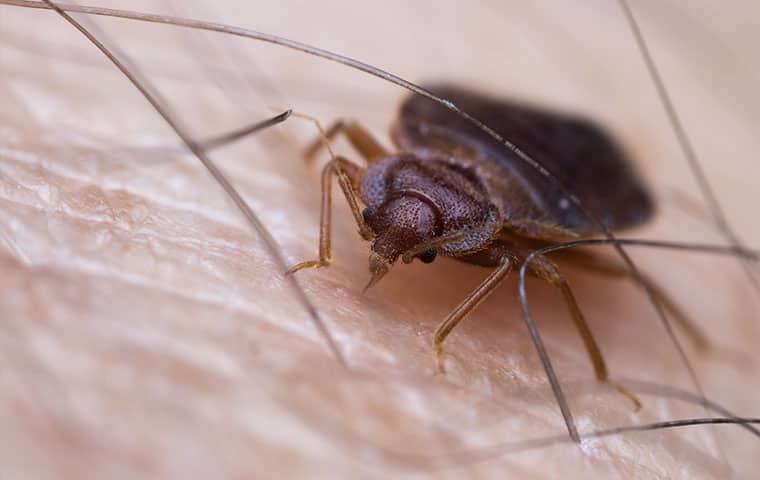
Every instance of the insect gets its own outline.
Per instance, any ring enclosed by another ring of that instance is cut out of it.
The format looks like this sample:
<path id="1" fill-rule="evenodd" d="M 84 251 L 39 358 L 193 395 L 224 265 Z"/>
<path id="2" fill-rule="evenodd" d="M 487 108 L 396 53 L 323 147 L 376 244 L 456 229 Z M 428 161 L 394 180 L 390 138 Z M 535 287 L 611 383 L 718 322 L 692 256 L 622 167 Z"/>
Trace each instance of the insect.
<path id="1" fill-rule="evenodd" d="M 537 248 L 574 238 L 601 233 L 558 188 L 548 185 L 539 173 L 451 111 L 420 96 L 413 95 L 404 100 L 390 134 L 399 152 L 388 152 L 357 122 L 340 120 L 327 129 L 325 142 L 342 132 L 367 163 L 366 168 L 337 155 L 324 167 L 322 178 L 322 208 L 318 260 L 306 261 L 293 266 L 288 273 L 331 264 L 329 180 L 336 175 L 363 239 L 372 242 L 369 260 L 370 280 L 365 290 L 378 282 L 398 259 L 407 264 L 415 258 L 430 264 L 439 255 L 493 269 L 490 275 L 441 322 L 432 336 L 438 370 L 444 372 L 444 342 L 453 329 Z M 599 216 L 607 229 L 617 230 L 638 226 L 653 217 L 654 201 L 621 148 L 599 127 L 585 119 L 503 101 L 454 86 L 432 86 L 427 90 L 451 100 L 507 138 L 515 139 L 530 156 L 538 160 L 566 184 L 573 184 L 580 200 Z M 529 264 L 531 274 L 559 288 L 600 381 L 610 381 L 604 359 L 570 287 L 556 263 L 543 256 Z M 707 341 L 651 280 L 651 287 L 701 345 Z M 585 259 L 578 264 L 596 271 L 625 275 L 625 270 Z M 319 140 L 306 150 L 306 158 L 312 157 L 323 143 Z M 619 385 L 614 386 L 639 406 L 638 400 Z"/>
<path id="2" fill-rule="evenodd" d="M 294 408 L 293 405 L 300 406 L 300 410 L 315 409 L 312 413 L 316 413 L 321 418 L 330 418 L 330 414 L 332 414 L 330 402 L 315 402 L 312 392 L 309 388 L 309 382 L 322 383 L 329 386 L 330 382 L 325 382 L 325 374 L 333 375 L 343 380 L 342 371 L 338 368 L 333 368 L 319 376 L 320 372 L 311 365 L 298 365 L 299 376 L 298 383 L 306 388 L 296 389 L 292 389 L 293 378 L 289 377 L 283 382 L 279 384 L 283 386 L 281 396 L 272 396 L 287 407 L 282 409 L 286 415 L 290 415 L 294 412 L 298 414 L 299 408 Z M 276 379 L 284 378 L 275 362 L 270 361 L 265 355 L 263 362 L 252 362 L 248 359 L 236 360 L 241 365 L 245 367 L 245 374 L 235 379 L 234 385 L 230 385 L 230 391 L 242 391 L 254 384 L 254 388 L 268 394 L 275 391 L 268 384 L 268 382 L 256 382 L 257 376 L 262 375 L 258 378 Z M 459 428 L 462 427 L 461 431 L 466 432 L 478 430 L 486 426 L 482 420 L 480 425 L 475 423 L 459 422 L 449 422 L 451 418 L 445 411 L 431 409 L 431 419 L 434 412 L 435 418 L 439 423 L 435 426 L 441 425 L 445 426 L 449 432 L 460 432 Z M 260 416 L 262 411 L 267 412 L 265 409 L 259 409 L 255 401 L 250 403 L 251 397 L 245 396 L 239 398 L 246 398 L 242 409 L 240 404 L 236 405 L 235 402 L 225 402 L 226 407 L 230 413 L 229 418 L 234 421 L 237 417 L 236 412 L 242 412 L 250 417 L 251 412 L 256 412 L 256 416 Z M 246 285 L 246 279 L 265 277 L 267 272 L 263 272 L 259 269 L 259 265 L 240 256 L 236 256 L 233 261 L 240 264 L 243 268 L 239 269 L 240 271 L 245 270 L 248 276 L 239 279 L 239 284 Z M 218 445 L 207 445 L 211 448 L 203 449 L 203 451 L 226 453 L 224 447 L 229 442 L 236 443 L 235 447 L 238 447 L 247 440 L 231 435 L 220 435 Z M 231 291 L 233 295 L 237 294 L 251 298 L 257 301 L 256 295 L 262 295 L 261 292 L 267 293 L 267 290 L 258 290 L 265 288 L 262 284 L 258 284 L 256 288 L 246 288 L 241 290 L 237 290 L 230 288 L 231 282 L 223 284 L 223 289 Z M 419 382 L 420 385 L 415 384 L 413 389 L 409 389 L 419 398 L 420 394 L 424 400 L 431 399 L 440 392 L 433 389 L 425 390 L 424 382 Z M 288 342 L 282 345 L 283 358 L 298 358 L 298 347 L 292 338 L 288 338 Z M 404 432 L 398 432 L 394 430 L 392 439 L 394 444 L 403 445 L 404 451 L 417 451 L 416 445 L 411 445 L 405 441 Z M 351 387 L 344 390 L 352 396 L 346 398 L 353 400 L 361 397 L 361 385 L 351 383 L 346 385 Z M 225 337 L 217 346 L 213 347 L 215 352 L 226 352 L 235 351 L 230 348 L 234 344 Z M 531 438 L 531 432 L 525 432 L 525 435 L 512 435 L 511 433 L 506 435 L 499 431 L 499 440 L 504 439 L 509 441 L 517 439 L 519 440 Z M 420 422 L 412 421 L 407 423 L 402 428 L 419 428 L 421 432 L 430 427 L 424 422 Z M 396 405 L 394 395 L 390 394 L 382 399 L 383 407 L 390 407 L 392 410 Z M 345 419 L 348 417 L 340 406 L 346 404 L 342 402 L 334 402 L 341 416 L 336 418 L 347 421 L 349 427 L 352 421 L 351 418 Z M 194 395 L 187 395 L 182 402 L 177 404 L 182 408 L 192 407 L 194 404 Z M 187 315 L 176 325 L 194 325 L 193 315 Z M 353 411 L 357 415 L 361 415 L 365 418 L 370 419 L 373 417 L 368 409 L 358 409 Z M 180 328 L 176 328 L 170 333 L 178 339 L 182 338 Z M 425 437 L 419 436 L 424 440 L 424 451 L 428 452 L 429 442 L 429 437 Z M 216 317 L 216 311 L 207 324 L 212 325 L 219 324 Z M 187 235 L 196 238 L 202 238 L 205 242 L 205 238 L 197 232 L 192 231 Z M 211 281 L 203 283 L 202 288 L 213 288 L 212 285 L 218 282 Z M 257 322 L 251 322 L 251 316 L 247 316 L 242 323 L 257 325 Z M 625 423 L 625 417 L 617 417 L 613 424 Z M 190 304 L 192 308 L 195 304 L 187 301 L 188 296 L 184 296 L 179 299 L 184 303 Z M 571 452 L 574 459 L 577 455 L 577 449 L 567 448 L 566 450 Z M 439 450 L 444 454 L 452 450 L 447 446 L 444 446 Z M 291 463 L 295 464 L 301 458 L 297 454 L 289 458 L 294 459 Z M 373 381 L 382 381 L 383 379 L 381 374 L 374 375 Z M 300 435 L 293 435 L 291 442 L 296 445 Z M 329 429 L 324 429 L 325 438 L 332 439 L 330 435 Z M 476 411 L 489 413 L 487 405 L 485 408 L 478 408 Z M 286 321 L 287 315 L 280 315 L 277 321 Z M 214 404 L 222 404 L 222 401 L 218 398 L 214 398 Z M 210 437 L 207 435 L 197 435 L 196 438 L 205 439 Z M 505 416 L 503 410 L 496 413 L 498 417 Z M 668 413 L 668 418 L 674 418 L 679 415 Z M 255 198 L 250 189 L 246 191 L 251 197 Z M 534 427 L 532 422 L 525 422 L 530 428 Z M 201 432 L 203 431 L 191 425 L 194 431 Z M 128 328 L 133 329 L 136 327 L 129 322 Z M 317 88 L 310 81 L 309 88 Z M 463 409 L 469 409 L 470 405 L 463 405 Z M 588 309 L 587 304 L 583 303 L 583 308 Z M 157 323 L 151 318 L 149 321 L 153 324 Z M 384 415 L 378 415 L 378 419 L 383 419 Z M 347 448 L 349 454 L 353 452 L 351 448 Z M 318 307 L 323 308 L 324 303 L 320 303 Z M 246 422 L 236 422 L 240 425 L 244 425 Z M 495 465 L 499 468 L 503 467 L 500 463 Z M 224 269 L 216 269 L 216 271 L 224 272 Z M 656 444 L 657 450 L 661 449 L 660 445 Z M 362 406 L 358 402 L 352 405 Z M 263 333 L 260 338 L 267 338 Z M 317 294 L 316 298 L 323 301 Z M 646 442 L 649 440 L 645 437 L 643 441 Z M 309 422 L 304 422 L 308 428 Z M 278 271 L 272 275 L 281 273 L 282 272 Z M 201 184 L 201 188 L 208 185 Z M 264 377 L 263 375 L 271 375 L 270 377 Z M 291 207 L 292 202 L 286 206 Z M 247 156 L 252 156 L 248 151 Z M 219 419 L 220 423 L 225 419 Z M 509 394 L 515 393 L 510 390 Z M 244 186 L 246 182 L 241 182 Z M 364 264 L 360 266 L 364 269 Z M 104 314 L 103 318 L 108 318 Z M 323 405 L 323 403 L 328 403 L 328 405 Z M 218 425 L 214 425 L 215 430 Z M 259 300 L 263 303 L 264 299 Z M 301 403 L 301 400 L 307 400 Z M 276 233 L 280 234 L 281 230 Z M 496 412 L 491 410 L 490 413 Z M 268 348 L 264 345 L 264 349 Z M 354 445 L 346 445 L 351 447 Z M 305 416 L 298 418 L 305 418 Z"/>

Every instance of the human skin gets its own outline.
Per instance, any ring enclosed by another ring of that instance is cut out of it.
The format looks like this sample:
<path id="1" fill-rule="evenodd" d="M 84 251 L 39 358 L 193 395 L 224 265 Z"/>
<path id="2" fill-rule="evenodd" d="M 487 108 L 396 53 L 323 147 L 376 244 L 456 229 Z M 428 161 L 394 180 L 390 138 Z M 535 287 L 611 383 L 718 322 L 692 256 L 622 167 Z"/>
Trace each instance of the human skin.
<path id="1" fill-rule="evenodd" d="M 330 268 L 299 272 L 296 278 L 323 318 L 348 367 L 338 364 L 260 237 L 248 227 L 221 190 L 129 83 L 77 31 L 50 12 L 0 6 L 0 270 L 3 375 L 0 384 L 0 475 L 4 478 L 674 478 L 753 478 L 757 473 L 758 438 L 733 425 L 631 433 L 574 443 L 567 441 L 510 453 L 521 441 L 564 436 L 565 427 L 520 315 L 515 275 L 456 330 L 447 343 L 447 375 L 435 375 L 430 336 L 438 323 L 489 271 L 447 259 L 398 266 L 366 294 L 368 245 L 359 236 L 337 187 L 334 194 L 333 262 Z M 627 148 L 658 200 L 659 213 L 649 225 L 624 236 L 721 244 L 621 14 L 614 2 L 550 8 L 488 4 L 463 9 L 436 3 L 434 13 L 399 2 L 377 6 L 307 2 L 295 4 L 155 4 L 116 1 L 101 5 L 211 19 L 291 37 L 376 64 L 413 81 L 447 80 L 557 108 L 583 113 L 606 125 Z M 199 139 L 272 115 L 273 108 L 290 107 L 325 122 L 347 115 L 364 123 L 384 143 L 403 89 L 326 62 L 250 41 L 100 18 L 98 29 L 127 53 Z M 756 4 L 736 5 L 727 10 L 706 3 L 686 12 L 660 2 L 635 6 L 663 74 L 729 221 L 749 247 L 760 245 L 760 230 L 755 219 L 759 109 L 749 101 L 760 67 L 754 51 Z M 680 336 L 706 396 L 741 416 L 758 416 L 758 297 L 735 259 L 630 248 L 638 266 L 662 285 L 712 339 L 715 349 L 699 353 Z M 310 123 L 295 119 L 211 154 L 263 221 L 290 264 L 317 257 L 319 170 L 326 156 L 307 166 L 299 154 L 317 133 Z M 614 376 L 696 391 L 652 307 L 634 284 L 564 267 Z M 640 392 L 644 407 L 637 413 L 623 396 L 597 382 L 558 291 L 533 279 L 527 283 L 530 303 L 582 434 L 624 425 L 710 415 L 701 406 Z M 359 157 L 340 139 L 333 147 L 350 158 Z M 472 448 L 506 445 L 479 457 Z M 596 254 L 615 259 L 609 248 Z"/>

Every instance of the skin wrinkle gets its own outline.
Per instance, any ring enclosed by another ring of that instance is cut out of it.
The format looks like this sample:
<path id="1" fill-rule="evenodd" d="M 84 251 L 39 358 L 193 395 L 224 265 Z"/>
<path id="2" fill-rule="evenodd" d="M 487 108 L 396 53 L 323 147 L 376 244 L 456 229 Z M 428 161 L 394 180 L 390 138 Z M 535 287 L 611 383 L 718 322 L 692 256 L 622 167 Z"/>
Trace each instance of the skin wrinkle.
<path id="1" fill-rule="evenodd" d="M 75 88 L 87 85 L 89 99 L 77 95 L 71 82 L 79 68 L 61 69 L 47 76 L 38 56 L 12 69 L 15 82 L 39 81 L 46 94 L 76 100 L 77 109 L 59 107 L 47 117 L 16 124 L 15 107 L 0 113 L 16 138 L 7 148 L 38 154 L 41 178 L 57 182 L 47 169 L 64 163 L 97 186 L 108 181 L 111 168 L 125 170 L 115 179 L 134 182 L 131 194 L 156 202 L 157 198 L 191 199 L 187 211 L 150 212 L 146 218 L 170 245 L 193 245 L 193 256 L 171 257 L 122 245 L 89 246 L 87 229 L 75 223 L 69 229 L 25 230 L 25 225 L 49 225 L 56 198 L 31 211 L 3 202 L 4 217 L 15 220 L 22 229 L 0 228 L 33 259 L 46 259 L 42 269 L 4 263 L 3 289 L 24 298 L 24 290 L 6 283 L 15 276 L 47 287 L 32 302 L 46 301 L 59 318 L 54 325 L 30 321 L 22 346 L 43 335 L 57 345 L 46 357 L 3 355 L 13 372 L 51 371 L 59 390 L 81 403 L 99 405 L 94 414 L 63 416 L 55 421 L 90 441 L 72 444 L 38 429 L 31 431 L 7 409 L 0 414 L 12 426 L 5 435 L 50 454 L 32 466 L 38 478 L 93 476 L 94 470 L 113 478 L 134 476 L 167 478 L 200 472 L 228 476 L 280 471 L 283 477 L 327 476 L 382 478 L 395 471 L 372 445 L 391 446 L 396 452 L 445 454 L 458 445 L 493 445 L 562 432 L 562 426 L 535 355 L 519 322 L 514 279 L 451 336 L 452 370 L 448 379 L 431 377 L 430 332 L 447 311 L 487 274 L 486 270 L 438 260 L 432 265 L 398 266 L 363 298 L 358 292 L 366 280 L 366 246 L 358 237 L 343 200 L 336 194 L 334 263 L 329 269 L 301 274 L 305 285 L 357 372 L 339 372 L 319 347 L 304 315 L 276 285 L 267 285 L 272 263 L 196 166 L 168 160 L 156 174 L 138 155 L 124 157 L 116 166 L 103 159 L 100 173 L 83 164 L 76 144 L 90 137 L 92 119 L 113 125 L 113 145 L 131 145 L 160 137 L 149 111 L 104 63 L 93 62 Z M 473 49 L 472 40 L 448 50 L 457 63 L 433 51 L 436 28 L 457 34 L 445 15 L 437 21 L 395 10 L 392 4 L 376 15 L 388 15 L 394 31 L 407 31 L 414 25 L 432 30 L 411 49 L 393 35 L 382 35 L 387 53 L 378 52 L 378 36 L 363 34 L 385 28 L 375 17 L 368 24 L 347 7 L 344 12 L 317 11 L 283 23 L 284 10 L 229 6 L 228 23 L 247 24 L 300 37 L 418 78 L 471 78 L 467 68 L 479 70 L 479 84 L 500 94 L 514 92 L 588 109 L 612 122 L 651 180 L 675 185 L 685 175 L 667 138 L 638 142 L 666 128 L 648 116 L 657 103 L 647 101 L 643 82 L 635 107 L 620 100 L 608 86 L 616 82 L 587 76 L 594 65 L 612 61 L 578 59 L 575 73 L 588 83 L 556 82 L 557 71 L 542 72 L 519 49 L 510 55 L 523 62 L 516 73 L 488 63 L 493 54 Z M 216 154 L 242 191 L 294 263 L 316 255 L 318 164 L 304 167 L 297 154 L 316 134 L 310 126 L 291 120 L 281 128 L 295 140 L 286 145 L 273 141 L 281 133 L 271 132 Z M 502 478 L 506 472 L 530 471 L 537 479 L 555 476 L 685 476 L 714 479 L 725 473 L 700 427 L 686 432 L 654 432 L 601 440 L 608 458 L 589 457 L 567 444 L 447 471 L 451 477 Z M 653 336 L 656 324 L 644 297 L 634 288 L 567 268 L 567 273 L 616 376 L 645 377 L 664 383 L 687 385 L 668 342 Z M 758 333 L 751 320 L 758 310 L 740 274 L 726 261 L 657 251 L 632 253 L 720 343 L 747 352 Z M 387 145 L 387 125 L 403 92 L 303 58 L 247 46 L 243 50 L 276 77 L 285 103 L 327 121 L 348 114 L 366 123 Z M 699 415 L 700 409 L 644 397 L 645 411 L 635 416 L 614 393 L 581 383 L 593 376 L 561 303 L 551 288 L 529 281 L 531 304 L 582 429 Z M 169 77 L 149 68 L 145 75 L 157 80 L 192 121 L 199 138 L 253 121 L 250 111 L 236 115 L 234 103 L 211 104 L 212 90 L 203 86 L 208 70 L 181 66 L 185 70 Z M 33 50 L 52 56 L 62 50 L 95 59 L 91 48 L 51 14 L 0 7 L 0 36 L 13 36 L 32 21 L 41 26 Z M 743 372 L 735 364 L 691 353 L 709 395 L 741 414 L 754 414 L 747 385 L 758 378 L 754 363 Z M 180 298 L 149 288 L 128 289 L 116 278 L 90 277 L 58 267 L 87 245 L 90 254 L 127 271 L 138 265 L 185 292 Z M 174 342 L 201 350 L 228 351 L 245 376 L 232 381 L 212 371 L 191 370 L 172 350 L 157 354 Z M 140 60 L 164 30 L 98 20 L 99 25 Z M 718 427 L 733 468 L 750 476 L 758 444 L 739 428 Z M 665 204 L 658 220 L 642 236 L 686 240 L 695 224 Z M 731 159 L 731 169 L 716 181 L 732 215 L 743 220 L 741 185 L 744 159 Z M 506 31 L 491 11 L 497 31 L 485 19 L 469 38 L 500 39 L 496 47 L 507 49 L 515 35 L 528 45 L 535 34 L 517 27 Z M 211 288 L 233 303 L 248 302 L 270 306 L 268 318 L 203 304 L 203 292 Z M 101 362 L 135 373 L 131 388 L 114 394 L 106 389 Z M 140 335 L 120 340 L 131 348 L 117 356 L 106 329 L 151 333 L 157 344 L 143 344 Z M 537 11 L 511 5 L 498 15 L 517 16 L 538 33 L 543 27 Z M 182 188 L 162 189 L 160 179 L 186 169 L 193 173 Z M 370 440 L 360 461 L 345 453 L 360 429 Z M 22 315 L 4 298 L 1 318 L 45 319 L 45 310 Z M 230 246 L 228 263 L 214 252 L 196 253 L 201 242 Z M 758 245 L 756 227 L 749 221 L 735 224 L 749 245 Z M 585 23 L 611 24 L 577 10 L 570 36 Z M 263 190 L 262 170 L 281 180 L 283 191 Z M 384 395 L 388 383 L 401 374 L 406 395 Z M 66 359 L 66 352 L 88 352 L 88 370 Z M 219 325 L 221 317 L 230 329 L 205 338 L 198 327 Z M 319 12 L 327 29 L 298 27 Z M 78 129 L 74 138 L 57 135 L 56 118 L 65 120 L 67 130 Z M 96 444 L 98 469 L 79 461 Z M 718 238 L 705 226 L 692 235 L 704 242 Z M 181 51 L 168 40 L 159 54 L 174 58 Z M 701 97 L 676 73 L 674 81 L 691 97 Z M 47 404 L 30 404 L 31 414 L 47 418 Z M 544 40 L 547 58 L 577 56 L 551 51 L 552 40 Z M 480 18 L 477 5 L 452 17 Z M 614 52 L 613 61 L 633 63 L 637 57 Z M 281 72 L 309 72 L 310 84 Z M 196 93 L 184 97 L 183 82 L 192 82 Z M 713 105 L 696 119 L 698 134 Z M 635 85 L 646 76 L 633 73 L 625 85 Z M 595 4 L 602 19 L 618 15 Z M 210 268 L 215 278 L 191 283 Z M 118 442 L 111 428 L 132 433 Z M 335 150 L 356 158 L 341 140 Z M 731 124 L 721 136 L 748 126 Z M 411 398 L 430 409 L 408 408 Z M 719 158 L 708 145 L 704 159 Z M 13 190 L 3 177 L 2 196 Z M 89 215 L 87 202 L 80 202 L 81 215 Z M 752 62 L 738 51 L 736 61 Z M 749 18 L 747 11 L 726 13 Z M 261 118 L 271 114 L 261 103 Z M 611 36 L 611 46 L 625 41 Z M 29 379 L 47 385 L 43 376 Z"/>

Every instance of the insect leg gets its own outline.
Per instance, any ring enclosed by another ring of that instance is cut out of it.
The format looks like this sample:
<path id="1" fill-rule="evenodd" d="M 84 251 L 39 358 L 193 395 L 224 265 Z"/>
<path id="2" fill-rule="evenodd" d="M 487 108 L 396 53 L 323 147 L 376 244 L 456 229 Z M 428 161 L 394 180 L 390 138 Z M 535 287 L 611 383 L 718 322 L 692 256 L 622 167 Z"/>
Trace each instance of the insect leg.
<path id="1" fill-rule="evenodd" d="M 343 132 L 352 145 L 369 164 L 390 154 L 385 149 L 374 137 L 368 130 L 356 121 L 350 120 L 339 119 L 332 124 L 325 132 L 325 136 L 328 140 L 334 138 L 338 133 Z M 324 146 L 324 141 L 321 139 L 317 139 L 305 150 L 304 155 L 306 159 L 312 159 Z"/>
<path id="2" fill-rule="evenodd" d="M 591 331 L 568 283 L 555 264 L 542 256 L 535 258 L 531 265 L 531 273 L 559 288 L 563 296 L 569 310 L 575 326 L 579 333 L 592 363 L 597 379 L 601 382 L 608 383 L 633 403 L 636 410 L 641 409 L 641 402 L 637 397 L 622 386 L 610 380 L 608 370 L 600 349 Z"/>
<path id="3" fill-rule="evenodd" d="M 291 274 L 305 268 L 316 268 L 329 266 L 331 259 L 331 218 L 332 196 L 332 180 L 335 175 L 348 203 L 358 227 L 360 235 L 366 239 L 372 236 L 364 222 L 355 191 L 363 168 L 340 156 L 336 156 L 323 168 L 321 178 L 321 203 L 319 249 L 319 259 L 299 263 L 288 270 L 286 274 Z"/>
<path id="4" fill-rule="evenodd" d="M 706 335 L 688 316 L 680 307 L 665 291 L 662 287 L 649 277 L 642 273 L 639 281 L 647 286 L 656 299 L 672 317 L 675 322 L 690 339 L 694 346 L 701 351 L 711 350 L 712 346 Z M 609 276 L 634 280 L 628 271 L 622 267 L 597 257 L 576 251 L 577 252 L 569 252 L 561 258 L 570 261 L 574 265 L 592 272 Z"/>
<path id="5" fill-rule="evenodd" d="M 453 329 L 474 309 L 491 294 L 496 287 L 505 279 L 511 270 L 513 265 L 512 261 L 508 256 L 504 256 L 499 266 L 472 292 L 458 305 L 436 329 L 433 336 L 433 346 L 436 357 L 436 362 L 437 368 L 440 373 L 444 373 L 444 356 L 443 345 L 446 339 Z"/>

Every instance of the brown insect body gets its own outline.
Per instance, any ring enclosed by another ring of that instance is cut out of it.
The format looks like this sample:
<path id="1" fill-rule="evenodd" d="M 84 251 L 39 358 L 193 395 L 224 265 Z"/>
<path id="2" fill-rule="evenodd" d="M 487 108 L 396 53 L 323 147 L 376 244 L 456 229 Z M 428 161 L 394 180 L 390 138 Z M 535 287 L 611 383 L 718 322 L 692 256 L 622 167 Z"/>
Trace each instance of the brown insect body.
<path id="1" fill-rule="evenodd" d="M 406 264 L 416 257 L 429 264 L 439 253 L 461 261 L 494 268 L 491 274 L 457 306 L 437 328 L 432 338 L 439 369 L 443 371 L 443 345 L 450 332 L 499 285 L 512 269 L 538 248 L 570 238 L 601 233 L 580 209 L 536 169 L 443 106 L 415 94 L 403 103 L 391 133 L 399 153 L 389 153 L 358 123 L 338 121 L 325 133 L 328 139 L 342 131 L 369 165 L 363 168 L 338 155 L 323 170 L 320 260 L 303 262 L 290 269 L 291 273 L 303 268 L 328 266 L 331 259 L 330 238 L 331 178 L 336 175 L 363 237 L 373 242 L 369 262 L 371 277 L 368 288 L 384 276 L 400 256 Z M 455 87 L 436 87 L 428 89 L 486 124 L 504 138 L 512 140 L 559 179 L 610 231 L 639 225 L 652 216 L 654 203 L 623 152 L 607 134 L 586 120 L 500 101 Z M 529 266 L 530 273 L 556 286 L 561 292 L 590 357 L 598 380 L 609 382 L 606 364 L 565 277 L 550 259 L 538 255 Z M 644 278 L 648 289 L 666 306 L 698 345 L 705 342 L 697 330 L 658 286 Z M 585 262 L 581 265 L 605 275 L 627 276 L 627 270 L 602 262 Z M 638 400 L 619 385 L 614 386 L 640 407 Z M 306 154 L 311 157 L 321 144 L 314 144 Z M 368 206 L 362 213 L 358 199 Z"/>
<path id="2" fill-rule="evenodd" d="M 517 259 L 522 246 L 533 250 L 538 240 L 549 242 L 597 232 L 583 213 L 531 167 L 449 110 L 422 97 L 412 96 L 405 101 L 392 132 L 393 139 L 403 152 L 372 163 L 363 174 L 359 194 L 368 207 L 365 220 L 375 235 L 373 252 L 391 264 L 398 256 L 426 242 L 461 232 L 462 238 L 442 244 L 436 251 L 462 261 L 488 266 L 497 266 L 505 254 Z M 586 121 L 497 101 L 452 87 L 430 89 L 483 121 L 505 137 L 512 139 L 573 189 L 584 204 L 590 207 L 611 230 L 634 226 L 651 217 L 653 203 L 621 151 L 601 130 Z"/>

